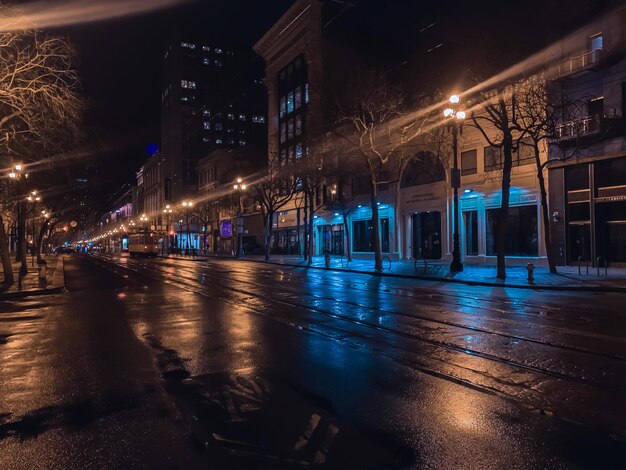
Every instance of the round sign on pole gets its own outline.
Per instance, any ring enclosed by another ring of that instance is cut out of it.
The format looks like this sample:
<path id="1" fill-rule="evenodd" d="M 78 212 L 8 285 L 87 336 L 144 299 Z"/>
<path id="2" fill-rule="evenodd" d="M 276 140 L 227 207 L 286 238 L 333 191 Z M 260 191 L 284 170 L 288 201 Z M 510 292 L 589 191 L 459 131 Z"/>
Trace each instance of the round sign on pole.
<path id="1" fill-rule="evenodd" d="M 78 225 L 76 221 L 72 220 L 69 225 L 73 228 L 77 227 L 77 225 Z"/>

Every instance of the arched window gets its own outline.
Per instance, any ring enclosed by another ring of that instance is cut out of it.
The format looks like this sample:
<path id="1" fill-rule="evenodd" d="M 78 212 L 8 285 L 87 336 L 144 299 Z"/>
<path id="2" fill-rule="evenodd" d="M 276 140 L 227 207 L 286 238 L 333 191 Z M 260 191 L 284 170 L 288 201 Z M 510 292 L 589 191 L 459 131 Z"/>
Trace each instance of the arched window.
<path id="1" fill-rule="evenodd" d="M 445 179 L 445 170 L 439 158 L 431 152 L 420 152 L 409 162 L 404 171 L 401 183 L 402 188 L 422 185 L 446 180 Z"/>

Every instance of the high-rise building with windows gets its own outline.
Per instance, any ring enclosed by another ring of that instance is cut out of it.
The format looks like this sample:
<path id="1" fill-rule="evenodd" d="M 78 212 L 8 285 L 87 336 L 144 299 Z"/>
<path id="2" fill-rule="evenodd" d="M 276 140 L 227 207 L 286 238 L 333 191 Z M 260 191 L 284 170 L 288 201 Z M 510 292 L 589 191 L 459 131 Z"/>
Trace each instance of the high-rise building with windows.
<path id="1" fill-rule="evenodd" d="M 261 78 L 263 74 L 261 63 L 254 60 L 253 53 L 231 47 L 221 43 L 178 31 L 173 34 L 163 53 L 162 62 L 161 115 L 161 147 L 160 156 L 162 163 L 159 180 L 160 198 L 157 211 L 166 204 L 174 204 L 195 193 L 197 184 L 196 167 L 198 161 L 216 149 L 254 146 L 262 149 L 266 147 L 267 131 L 266 122 L 267 94 Z"/>

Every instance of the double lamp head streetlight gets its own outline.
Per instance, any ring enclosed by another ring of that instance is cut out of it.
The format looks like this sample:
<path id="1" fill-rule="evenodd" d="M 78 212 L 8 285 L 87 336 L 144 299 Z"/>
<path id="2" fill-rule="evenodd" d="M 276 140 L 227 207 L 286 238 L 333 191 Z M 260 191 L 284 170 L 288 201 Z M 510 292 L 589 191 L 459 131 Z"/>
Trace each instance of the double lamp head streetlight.
<path id="1" fill-rule="evenodd" d="M 461 184 L 461 177 L 458 164 L 458 134 L 459 122 L 461 125 L 466 116 L 466 112 L 458 108 L 460 101 L 460 96 L 455 94 L 450 96 L 449 100 L 450 106 L 444 110 L 444 116 L 452 121 L 453 147 L 453 168 L 451 176 L 451 182 L 453 189 L 453 203 L 454 207 L 453 212 L 453 258 L 450 267 L 450 272 L 459 272 L 463 271 L 463 264 L 461 260 L 460 249 L 459 222 L 459 211 L 458 190 Z"/>

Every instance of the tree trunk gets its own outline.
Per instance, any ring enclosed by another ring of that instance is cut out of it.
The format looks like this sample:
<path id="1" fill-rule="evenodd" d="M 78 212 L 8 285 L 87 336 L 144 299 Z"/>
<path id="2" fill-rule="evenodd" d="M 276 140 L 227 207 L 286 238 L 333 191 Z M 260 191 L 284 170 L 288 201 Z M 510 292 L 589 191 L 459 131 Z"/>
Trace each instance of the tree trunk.
<path id="1" fill-rule="evenodd" d="M 370 193 L 372 217 L 373 234 L 375 267 L 374 268 L 377 273 L 382 273 L 382 257 L 381 242 L 379 222 L 379 212 L 377 196 L 377 184 L 375 172 L 371 171 L 370 176 Z"/>
<path id="2" fill-rule="evenodd" d="M 308 239 L 306 240 L 308 248 L 308 252 L 309 256 L 307 262 L 307 266 L 312 266 L 313 251 L 314 253 L 313 244 L 313 231 L 314 209 L 314 193 L 312 190 L 307 193 L 309 210 L 308 211 L 308 224 L 309 230 Z"/>
<path id="3" fill-rule="evenodd" d="M 301 222 L 300 217 L 300 207 L 297 207 L 296 210 L 297 225 L 296 236 L 296 241 L 298 248 L 298 255 L 301 256 L 303 255 L 303 251 L 301 246 L 300 229 Z M 306 226 L 306 220 L 305 222 L 305 228 Z"/>
<path id="4" fill-rule="evenodd" d="M 304 254 L 303 258 L 306 262 L 309 258 L 309 244 L 308 242 L 310 234 L 309 231 L 309 206 L 307 202 L 306 192 L 304 195 Z"/>
<path id="5" fill-rule="evenodd" d="M 272 224 L 274 212 L 268 211 L 265 221 L 266 236 L 265 239 L 265 247 L 264 245 L 265 250 L 264 257 L 267 262 L 270 258 L 271 245 L 272 235 L 273 229 Z"/>
<path id="6" fill-rule="evenodd" d="M 42 224 L 37 238 L 36 252 L 37 254 L 37 263 L 39 264 L 42 259 L 41 257 L 43 240 L 44 235 L 47 228 L 49 224 L 49 219 L 45 219 Z"/>
<path id="7" fill-rule="evenodd" d="M 344 209 L 342 213 L 346 243 L 344 251 L 347 257 L 348 262 L 351 262 L 352 260 L 351 246 L 350 231 L 347 218 L 347 211 Z"/>
<path id="8" fill-rule="evenodd" d="M 503 155 L 504 157 L 502 179 L 502 194 L 501 205 L 498 223 L 497 258 L 497 279 L 506 280 L 506 263 L 505 259 L 507 231 L 509 210 L 510 193 L 512 158 L 512 137 L 510 132 L 506 132 L 503 139 Z"/>
<path id="9" fill-rule="evenodd" d="M 2 264 L 4 276 L 4 283 L 6 286 L 10 285 L 14 283 L 14 278 L 12 269 L 12 265 L 9 252 L 8 245 L 8 241 L 4 226 L 4 221 L 0 215 L 0 256 Z"/>
<path id="10" fill-rule="evenodd" d="M 544 226 L 544 241 L 546 249 L 546 252 L 550 273 L 557 273 L 557 271 L 551 239 L 549 210 L 548 209 L 547 192 L 543 172 L 543 168 L 540 159 L 538 147 L 535 145 L 534 149 L 535 153 L 535 159 L 537 171 L 537 176 L 539 184 L 540 190 L 542 214 Z"/>
<path id="11" fill-rule="evenodd" d="M 24 203 L 20 201 L 18 204 L 18 241 L 16 257 L 16 261 L 21 262 L 20 272 L 25 274 L 27 270 L 26 235 L 26 227 L 25 210 Z"/>

